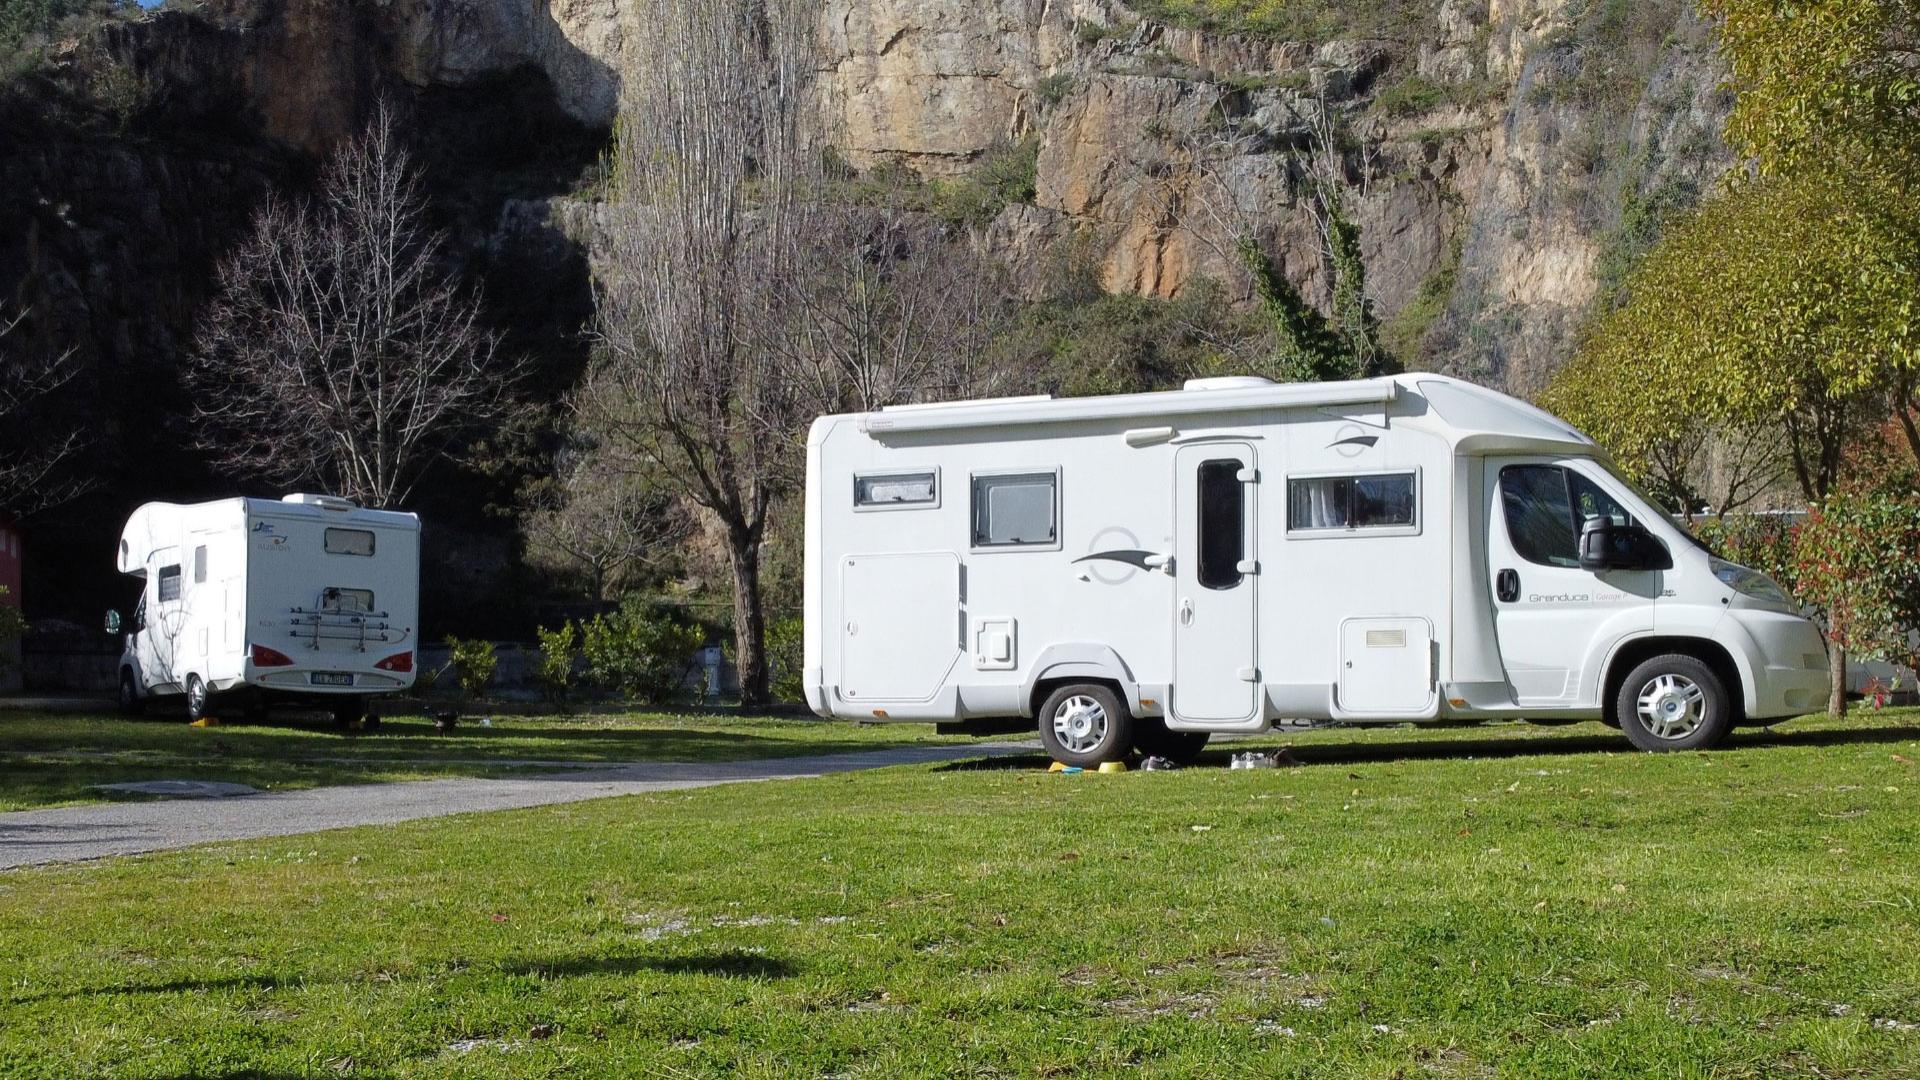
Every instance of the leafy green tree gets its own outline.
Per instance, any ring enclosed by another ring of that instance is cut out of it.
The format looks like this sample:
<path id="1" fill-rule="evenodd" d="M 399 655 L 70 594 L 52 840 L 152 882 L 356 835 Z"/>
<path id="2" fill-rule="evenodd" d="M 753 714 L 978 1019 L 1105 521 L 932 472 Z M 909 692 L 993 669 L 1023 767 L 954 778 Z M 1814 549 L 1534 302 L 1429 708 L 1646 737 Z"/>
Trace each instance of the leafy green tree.
<path id="1" fill-rule="evenodd" d="M 1808 174 L 1757 180 L 1708 203 L 1672 229 L 1632 277 L 1628 303 L 1601 317 L 1543 402 L 1587 430 L 1632 467 L 1643 469 L 1663 438 L 1694 417 L 1715 425 L 1778 424 L 1795 479 L 1811 503 L 1837 489 L 1848 443 L 1879 419 L 1886 389 L 1911 378 L 1920 365 L 1920 224 L 1887 188 L 1863 193 L 1860 178 Z"/>
<path id="2" fill-rule="evenodd" d="M 1910 176 L 1920 156 L 1920 70 L 1913 61 L 1920 44 L 1920 4 L 1913 0 L 1703 0 L 1703 10 L 1720 21 L 1720 51 L 1729 63 L 1735 100 L 1725 131 L 1731 144 L 1752 160 L 1761 177 L 1831 171 L 1870 172 L 1889 177 Z"/>

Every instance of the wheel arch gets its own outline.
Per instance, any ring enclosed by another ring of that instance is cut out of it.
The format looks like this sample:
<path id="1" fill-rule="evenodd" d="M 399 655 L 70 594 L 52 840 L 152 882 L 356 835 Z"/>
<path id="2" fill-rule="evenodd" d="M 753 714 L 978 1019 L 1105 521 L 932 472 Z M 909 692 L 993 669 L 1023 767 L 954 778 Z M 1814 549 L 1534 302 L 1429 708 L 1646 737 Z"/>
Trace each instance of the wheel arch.
<path id="1" fill-rule="evenodd" d="M 1041 651 L 1029 669 L 1022 696 L 1023 716 L 1036 719 L 1044 698 L 1060 685 L 1077 682 L 1102 683 L 1115 690 L 1133 716 L 1140 716 L 1139 687 L 1130 669 L 1116 651 L 1107 645 L 1091 643 L 1068 643 L 1049 646 Z"/>
<path id="2" fill-rule="evenodd" d="M 1626 677 L 1640 663 L 1660 655 L 1677 654 L 1690 656 L 1708 665 L 1721 680 L 1732 696 L 1731 713 L 1736 724 L 1744 720 L 1746 703 L 1752 699 L 1753 689 L 1752 676 L 1742 665 L 1733 650 L 1711 638 L 1681 635 L 1648 635 L 1630 639 L 1617 646 L 1605 665 L 1601 702 L 1603 715 L 1609 714 L 1616 708 L 1617 700 Z"/>

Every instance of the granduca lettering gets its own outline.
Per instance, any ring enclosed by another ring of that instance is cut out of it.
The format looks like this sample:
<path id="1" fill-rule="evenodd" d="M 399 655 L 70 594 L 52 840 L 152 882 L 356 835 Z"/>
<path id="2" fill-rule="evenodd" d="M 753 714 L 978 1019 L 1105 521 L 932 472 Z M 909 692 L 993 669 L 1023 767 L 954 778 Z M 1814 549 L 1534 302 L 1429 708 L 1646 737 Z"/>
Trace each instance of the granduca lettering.
<path id="1" fill-rule="evenodd" d="M 1591 602 L 1592 598 L 1589 594 L 1529 594 L 1529 603 L 1584 603 Z"/>

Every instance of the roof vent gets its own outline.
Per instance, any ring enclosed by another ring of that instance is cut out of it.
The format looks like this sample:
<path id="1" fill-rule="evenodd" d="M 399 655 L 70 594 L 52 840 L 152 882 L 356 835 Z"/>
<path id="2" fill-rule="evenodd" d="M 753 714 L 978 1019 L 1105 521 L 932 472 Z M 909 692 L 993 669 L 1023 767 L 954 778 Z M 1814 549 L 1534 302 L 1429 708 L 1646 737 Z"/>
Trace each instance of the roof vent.
<path id="1" fill-rule="evenodd" d="M 1191 379 L 1184 383 L 1183 389 L 1187 391 L 1208 391 L 1263 388 L 1276 385 L 1270 380 L 1261 376 L 1241 375 Z"/>
<path id="2" fill-rule="evenodd" d="M 283 496 L 282 503 L 312 506 L 335 511 L 349 511 L 358 509 L 357 504 L 345 498 L 333 495 L 302 493 L 294 493 Z"/>

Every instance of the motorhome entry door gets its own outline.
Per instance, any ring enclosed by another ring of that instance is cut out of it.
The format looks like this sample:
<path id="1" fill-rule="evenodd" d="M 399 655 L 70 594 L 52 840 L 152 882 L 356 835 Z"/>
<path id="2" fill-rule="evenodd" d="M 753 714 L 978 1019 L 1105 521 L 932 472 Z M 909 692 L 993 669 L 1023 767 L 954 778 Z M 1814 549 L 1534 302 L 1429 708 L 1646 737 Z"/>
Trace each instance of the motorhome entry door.
<path id="1" fill-rule="evenodd" d="M 1176 455 L 1174 658 L 1174 678 L 1169 697 L 1173 718 L 1190 722 L 1230 722 L 1251 719 L 1258 707 L 1259 674 L 1256 668 L 1255 598 L 1260 568 L 1257 551 L 1257 461 L 1251 444 L 1224 442 L 1181 447 Z"/>

